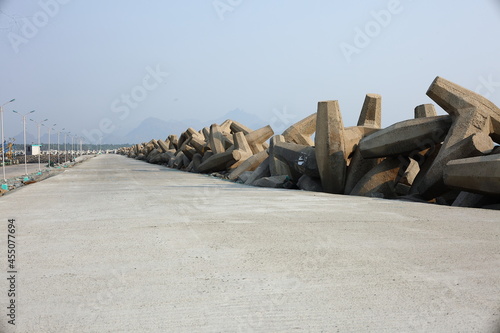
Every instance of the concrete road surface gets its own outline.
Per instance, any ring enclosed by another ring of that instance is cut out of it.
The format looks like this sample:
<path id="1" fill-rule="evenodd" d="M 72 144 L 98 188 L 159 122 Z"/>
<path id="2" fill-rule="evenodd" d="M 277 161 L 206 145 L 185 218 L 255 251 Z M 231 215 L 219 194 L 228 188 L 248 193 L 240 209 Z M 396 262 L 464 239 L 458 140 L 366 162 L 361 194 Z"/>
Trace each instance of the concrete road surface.
<path id="1" fill-rule="evenodd" d="M 6 177 L 7 179 L 24 176 L 26 173 L 25 165 L 23 164 L 20 164 L 16 165 L 6 165 L 5 167 L 5 171 Z M 36 172 L 40 170 L 39 169 L 38 163 L 28 163 L 26 166 L 28 173 L 28 175 Z M 43 164 L 40 165 L 40 169 L 43 170 L 47 169 L 46 164 L 41 163 Z M 0 177 L 4 178 L 3 177 L 3 172 L 1 164 L 0 165 Z"/>
<path id="2" fill-rule="evenodd" d="M 115 155 L 101 155 L 44 181 L 24 187 L 0 199 L 1 316 L 0 332 L 495 332 L 500 330 L 500 213 L 496 211 L 454 208 L 431 205 L 287 190 L 274 190 L 243 186 L 202 175 L 185 173 Z M 15 218 L 15 260 L 13 269 L 8 269 L 8 218 Z M 14 300 L 15 326 L 9 324 L 10 304 Z M 13 288 L 16 295 L 7 296 Z"/>

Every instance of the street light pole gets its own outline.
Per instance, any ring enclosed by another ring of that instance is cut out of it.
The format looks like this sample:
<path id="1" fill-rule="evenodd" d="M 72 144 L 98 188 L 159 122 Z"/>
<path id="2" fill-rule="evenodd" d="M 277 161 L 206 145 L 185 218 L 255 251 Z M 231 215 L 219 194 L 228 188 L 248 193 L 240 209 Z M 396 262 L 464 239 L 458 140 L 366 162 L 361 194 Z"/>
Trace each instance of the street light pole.
<path id="1" fill-rule="evenodd" d="M 77 140 L 76 144 L 76 148 L 78 152 L 78 154 L 80 157 L 82 153 L 81 150 L 81 139 L 82 138 L 78 137 L 75 139 Z"/>
<path id="2" fill-rule="evenodd" d="M 22 117 L 23 123 L 24 141 L 24 147 L 25 171 L 25 175 L 28 176 L 27 163 L 27 157 L 26 140 L 26 119 L 27 115 L 35 112 L 35 110 L 33 110 L 25 114 L 21 114 L 18 112 L 14 110 L 13 111 L 13 112 L 18 114 Z"/>
<path id="3" fill-rule="evenodd" d="M 61 129 L 63 130 L 58 131 L 58 137 L 57 152 L 58 160 L 58 164 L 60 164 L 60 135 L 61 131 L 65 130 L 65 128 Z"/>
<path id="4" fill-rule="evenodd" d="M 66 148 L 67 140 L 67 135 L 71 133 L 72 132 L 65 132 L 64 146 L 65 154 L 65 163 L 67 163 L 67 146 Z"/>
<path id="5" fill-rule="evenodd" d="M 49 152 L 48 161 L 48 167 L 51 168 L 51 155 L 50 138 L 51 140 L 50 136 L 51 130 L 53 129 L 52 127 L 57 125 L 55 124 L 54 124 L 51 126 L 49 126 L 48 131 L 48 137 L 49 135 L 48 142 L 48 154 Z"/>
<path id="6" fill-rule="evenodd" d="M 75 154 L 75 158 L 78 157 L 79 152 L 78 145 L 78 140 L 80 138 L 76 135 L 75 134 L 74 141 L 74 146 Z"/>
<path id="7" fill-rule="evenodd" d="M 71 152 L 72 158 L 73 160 L 74 150 L 74 140 L 75 136 L 73 135 L 71 136 L 72 140 L 72 150 Z"/>
<path id="8" fill-rule="evenodd" d="M 37 126 L 38 138 L 38 145 L 40 150 L 38 156 L 38 162 L 39 172 L 41 172 L 40 162 L 41 150 L 40 136 L 40 132 L 41 126 L 44 124 L 42 123 L 46 121 L 49 119 L 45 119 L 42 121 L 38 122 L 32 119 L 29 119 L 34 122 L 35 122 Z"/>
<path id="9" fill-rule="evenodd" d="M 1 134 L 2 146 L 2 162 L 3 176 L 4 182 L 6 182 L 5 167 L 5 155 L 4 136 L 4 131 L 3 112 L 3 106 L 12 102 L 16 100 L 15 99 L 11 99 L 11 100 L 7 102 L 0 106 L 0 110 L 1 126 L 2 136 Z"/>

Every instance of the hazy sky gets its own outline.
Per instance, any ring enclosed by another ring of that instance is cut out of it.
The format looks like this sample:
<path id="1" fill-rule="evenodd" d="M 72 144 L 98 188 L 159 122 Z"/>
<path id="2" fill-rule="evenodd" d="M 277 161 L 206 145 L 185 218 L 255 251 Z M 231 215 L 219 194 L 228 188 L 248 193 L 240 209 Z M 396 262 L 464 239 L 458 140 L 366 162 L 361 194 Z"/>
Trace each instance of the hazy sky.
<path id="1" fill-rule="evenodd" d="M 39 120 L 47 118 L 58 127 L 96 139 L 98 134 L 123 134 L 134 128 L 145 118 L 156 117 L 165 120 L 195 118 L 209 121 L 237 108 L 260 117 L 274 127 L 282 128 L 316 111 L 318 100 L 339 100 L 345 126 L 355 126 L 366 93 L 380 93 L 383 98 L 383 126 L 412 117 L 414 106 L 432 102 L 425 94 L 433 79 L 438 75 L 484 95 L 500 106 L 500 2 L 496 0 L 463 1 L 451 0 L 385 0 L 381 1 L 291 0 L 258 1 L 242 0 L 152 1 L 100 0 L 54 0 L 32 1 L 0 0 L 0 104 L 16 97 L 15 102 L 4 107 L 6 137 L 22 132 L 21 120 L 12 111 L 26 112 L 35 109 L 33 117 Z M 28 131 L 36 134 L 34 123 L 29 122 Z"/>

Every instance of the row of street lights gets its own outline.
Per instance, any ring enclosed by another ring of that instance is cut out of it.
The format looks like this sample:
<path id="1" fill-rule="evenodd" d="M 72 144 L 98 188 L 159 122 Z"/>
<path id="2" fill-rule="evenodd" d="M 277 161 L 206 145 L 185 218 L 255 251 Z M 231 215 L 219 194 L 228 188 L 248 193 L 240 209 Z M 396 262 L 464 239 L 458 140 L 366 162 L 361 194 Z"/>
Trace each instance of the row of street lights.
<path id="1" fill-rule="evenodd" d="M 66 147 L 67 139 L 67 135 L 70 135 L 72 139 L 72 151 L 74 151 L 74 138 L 80 138 L 80 149 L 82 149 L 83 138 L 71 135 L 71 132 L 62 132 L 66 129 L 62 127 L 61 131 L 57 131 L 57 163 L 60 163 L 60 134 L 64 133 L 65 164 L 67 161 L 67 151 Z M 3 179 L 6 183 L 5 162 L 5 148 L 3 112 L 3 107 L 8 104 L 15 101 L 15 99 L 13 99 L 1 105 L 0 106 L 1 129 L 2 153 L 2 161 Z M 23 123 L 24 149 L 24 153 L 25 175 L 28 176 L 27 161 L 27 149 L 26 126 L 26 120 L 28 115 L 35 112 L 35 110 L 25 113 L 24 114 L 13 110 L 13 112 L 21 116 Z M 30 118 L 37 126 L 38 138 L 38 145 L 40 148 L 40 152 L 38 155 L 38 171 L 41 172 L 41 163 L 40 159 L 41 151 L 41 126 L 47 126 L 43 123 L 49 120 L 45 119 L 41 121 L 36 121 Z M 48 161 L 49 169 L 51 166 L 51 131 L 54 131 L 56 124 L 48 126 Z"/>
<path id="2" fill-rule="evenodd" d="M 5 155 L 4 136 L 4 130 L 3 111 L 3 107 L 8 104 L 15 101 L 15 99 L 11 99 L 11 100 L 1 105 L 0 108 L 1 128 L 2 133 L 1 137 L 2 143 L 2 153 L 3 177 L 4 181 L 6 181 L 5 168 Z"/>
<path id="3" fill-rule="evenodd" d="M 29 119 L 34 122 L 35 122 L 37 126 L 38 142 L 38 146 L 41 147 L 40 138 L 40 133 L 41 127 L 43 124 L 43 122 L 48 121 L 48 119 L 44 119 L 44 120 L 38 122 L 32 119 Z M 39 173 L 41 170 L 40 163 L 41 149 L 40 147 L 40 152 L 38 155 L 38 161 Z M 26 150 L 25 152 L 25 157 L 26 155 Z"/>
<path id="4" fill-rule="evenodd" d="M 25 172 L 26 176 L 28 174 L 27 167 L 27 162 L 26 145 L 26 119 L 27 115 L 28 115 L 36 111 L 34 110 L 33 110 L 25 114 L 22 114 L 14 110 L 13 111 L 21 116 L 23 121 L 23 126 L 24 144 L 24 150 L 25 168 Z"/>

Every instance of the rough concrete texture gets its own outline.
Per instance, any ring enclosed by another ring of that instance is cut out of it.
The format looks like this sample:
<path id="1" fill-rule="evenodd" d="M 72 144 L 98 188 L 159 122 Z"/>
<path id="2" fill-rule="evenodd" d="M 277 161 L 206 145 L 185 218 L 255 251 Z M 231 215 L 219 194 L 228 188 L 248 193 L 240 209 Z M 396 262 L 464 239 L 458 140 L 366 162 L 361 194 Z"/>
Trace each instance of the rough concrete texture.
<path id="1" fill-rule="evenodd" d="M 285 142 L 285 139 L 283 135 L 274 135 L 270 140 L 269 152 L 270 158 L 270 172 L 271 176 L 275 176 L 284 175 L 291 177 L 291 172 L 287 164 L 284 162 L 275 157 L 274 152 L 274 145 L 279 142 Z"/>
<path id="2" fill-rule="evenodd" d="M 396 195 L 401 196 L 405 196 L 409 195 L 411 188 L 412 187 L 403 183 L 397 183 L 395 187 L 394 188 Z"/>
<path id="3" fill-rule="evenodd" d="M 381 127 L 382 106 L 381 108 L 382 99 L 381 95 L 375 94 L 366 94 L 364 102 L 357 125 L 360 126 L 379 128 Z"/>
<path id="4" fill-rule="evenodd" d="M 254 172 L 255 171 L 244 171 L 238 178 L 238 182 L 243 183 L 245 183 Z"/>
<path id="5" fill-rule="evenodd" d="M 209 142 L 210 138 L 210 131 L 209 127 L 205 127 L 199 131 L 202 133 L 205 141 Z"/>
<path id="6" fill-rule="evenodd" d="M 399 159 L 395 158 L 388 158 L 376 165 L 376 166 L 363 176 L 350 193 L 351 195 L 366 196 L 373 196 L 385 198 L 393 198 L 396 196 L 395 189 L 395 180 L 403 165 Z"/>
<path id="7" fill-rule="evenodd" d="M 190 139 L 190 145 L 195 149 L 197 153 L 204 154 L 204 152 L 208 149 L 208 145 L 204 140 L 204 139 L 203 135 L 197 133 L 197 135 L 193 135 Z"/>
<path id="8" fill-rule="evenodd" d="M 198 166 L 198 172 L 203 173 L 226 170 L 225 169 L 229 166 L 234 164 L 241 159 L 241 154 L 237 151 L 231 149 L 223 153 L 217 154 L 212 155 L 204 161 Z"/>
<path id="9" fill-rule="evenodd" d="M 344 126 L 338 101 L 326 101 L 318 103 L 316 128 L 315 143 L 315 150 L 316 160 L 322 186 L 325 192 L 330 193 L 340 194 L 344 193 L 347 165 L 347 159 L 345 151 L 344 132 Z"/>
<path id="10" fill-rule="evenodd" d="M 324 192 L 324 190 L 321 183 L 321 180 L 317 178 L 313 178 L 307 175 L 302 175 L 297 183 L 297 187 L 301 190 L 319 192 Z"/>
<path id="11" fill-rule="evenodd" d="M 253 154 L 257 154 L 265 149 L 264 144 L 267 140 L 273 136 L 274 132 L 271 126 L 267 125 L 257 130 L 251 132 L 245 135 L 245 138 L 252 151 Z M 238 132 L 243 133 L 244 132 Z"/>
<path id="12" fill-rule="evenodd" d="M 253 182 L 253 185 L 258 187 L 279 188 L 283 188 L 284 183 L 288 180 L 288 176 L 281 175 L 279 176 L 272 176 L 260 178 Z"/>
<path id="13" fill-rule="evenodd" d="M 438 115 L 433 104 L 424 104 L 417 106 L 414 110 L 414 118 L 434 117 Z"/>
<path id="14" fill-rule="evenodd" d="M 220 124 L 220 128 L 221 132 L 226 133 L 230 133 L 231 131 L 231 126 L 233 121 L 231 119 L 227 119 L 227 120 Z"/>
<path id="15" fill-rule="evenodd" d="M 405 185 L 411 186 L 413 183 L 420 170 L 420 166 L 419 166 L 418 162 L 411 158 L 409 158 L 409 161 L 407 166 L 403 174 L 399 180 L 397 180 L 401 183 Z"/>
<path id="16" fill-rule="evenodd" d="M 361 154 L 358 147 L 351 158 L 350 163 L 347 170 L 346 184 L 345 185 L 344 194 L 350 194 L 356 185 L 361 179 L 363 177 L 379 163 L 381 159 L 376 158 L 372 159 L 364 159 Z"/>
<path id="17" fill-rule="evenodd" d="M 214 155 L 212 151 L 210 150 L 208 151 L 203 155 L 202 162 L 204 162 Z"/>
<path id="18" fill-rule="evenodd" d="M 233 133 L 234 143 L 234 147 L 225 151 L 226 152 L 215 154 L 215 153 L 209 157 L 200 164 L 198 168 L 198 172 L 205 173 L 207 172 L 220 171 L 224 170 L 230 167 L 236 168 L 244 161 L 252 155 L 252 153 L 243 133 L 239 132 L 234 134 Z"/>
<path id="19" fill-rule="evenodd" d="M 324 192 L 351 194 L 361 179 L 366 176 L 382 159 L 397 158 L 403 163 L 412 159 L 416 161 L 403 174 L 399 173 L 379 190 L 366 192 L 365 195 L 391 197 L 395 195 L 416 198 L 439 204 L 451 205 L 459 194 L 459 190 L 453 190 L 443 182 L 443 171 L 446 164 L 455 159 L 493 154 L 494 140 L 500 141 L 500 110 L 487 99 L 439 77 L 434 80 L 427 94 L 451 115 L 437 116 L 433 103 L 415 107 L 415 119 L 403 121 L 381 130 L 381 96 L 374 94 L 366 95 L 357 126 L 343 128 L 339 107 L 329 108 L 328 103 L 320 102 L 326 111 L 313 114 L 292 125 L 280 136 L 273 137 L 269 146 L 266 141 L 274 134 L 269 125 L 254 131 L 228 118 L 221 125 L 213 124 L 212 131 L 205 127 L 198 132 L 193 128 L 189 128 L 176 139 L 170 135 L 164 145 L 159 139 L 129 147 L 120 148 L 118 152 L 133 158 L 145 160 L 151 163 L 166 163 L 170 166 L 187 171 L 216 172 L 217 176 L 233 180 L 239 178 L 240 173 L 257 167 L 261 160 L 254 156 L 267 149 L 270 155 L 269 168 L 271 176 L 286 175 L 292 179 L 283 186 L 290 189 L 297 188 L 297 181 L 305 174 L 313 178 L 321 176 Z M 175 150 L 175 158 L 164 152 L 168 142 L 169 151 L 175 140 L 179 148 Z M 210 151 L 210 146 L 215 146 L 213 128 L 220 139 L 219 148 Z M 316 131 L 316 145 L 312 146 L 311 136 Z M 245 143 L 234 141 L 234 135 L 239 135 Z M 378 184 L 377 174 L 370 174 L 374 178 L 374 183 Z M 260 177 L 267 173 L 255 173 Z M 245 145 L 249 148 L 236 148 Z M 239 167 L 244 164 L 248 169 Z"/>
<path id="20" fill-rule="evenodd" d="M 311 138 L 312 134 L 314 134 L 316 130 L 316 113 L 314 113 L 309 116 L 305 118 L 294 124 L 285 130 L 282 134 L 284 137 L 286 142 L 294 143 L 302 145 L 307 145 L 312 146 L 315 144 Z"/>
<path id="21" fill-rule="evenodd" d="M 268 154 L 265 150 L 249 157 L 229 174 L 228 177 L 229 180 L 236 180 L 243 172 L 248 171 L 254 171 L 263 161 L 267 159 L 269 155 Z"/>
<path id="22" fill-rule="evenodd" d="M 431 98 L 448 113 L 453 116 L 453 123 L 444 141 L 440 152 L 428 172 L 431 176 L 426 178 L 418 187 L 419 192 L 427 196 L 435 195 L 433 189 L 437 183 L 441 182 L 444 168 L 447 162 L 451 160 L 450 155 L 456 159 L 469 157 L 470 155 L 461 155 L 453 147 L 463 140 L 476 134 L 482 134 L 491 135 L 494 140 L 500 143 L 500 109 L 490 101 L 474 92 L 464 88 L 456 84 L 437 76 L 427 91 L 427 95 Z"/>
<path id="23" fill-rule="evenodd" d="M 429 117 L 413 119 L 402 121 L 369 135 L 360 141 L 359 146 L 361 154 L 365 158 L 371 158 L 391 156 L 407 153 L 417 150 L 418 151 L 426 149 L 430 145 L 442 142 L 448 131 L 452 123 L 452 118 L 449 116 L 438 116 L 436 117 Z"/>
<path id="24" fill-rule="evenodd" d="M 162 154 L 160 150 L 158 149 L 153 149 L 150 154 L 149 153 L 146 159 L 149 163 L 158 163 L 158 162 L 161 158 L 161 154 Z"/>
<path id="25" fill-rule="evenodd" d="M 357 126 L 353 126 L 344 128 L 344 143 L 345 149 L 344 151 L 346 158 L 350 158 L 354 152 L 358 147 L 361 140 L 365 137 L 380 130 L 373 127 Z"/>
<path id="26" fill-rule="evenodd" d="M 179 149 L 182 149 L 182 147 L 185 142 L 188 138 L 188 137 L 185 132 L 184 132 L 179 135 L 177 146 L 178 144 Z"/>
<path id="27" fill-rule="evenodd" d="M 168 144 L 164 141 L 160 139 L 158 140 L 157 141 L 157 142 L 159 146 L 162 153 L 164 153 L 169 150 L 169 148 Z"/>
<path id="28" fill-rule="evenodd" d="M 193 168 L 192 171 L 194 172 L 198 172 L 198 169 L 202 162 L 202 155 L 197 153 L 197 154 L 194 155 L 192 160 L 193 164 Z"/>
<path id="29" fill-rule="evenodd" d="M 450 187 L 466 191 L 485 194 L 500 195 L 500 155 L 496 154 L 494 155 L 459 159 L 448 162 L 444 170 L 444 183 Z"/>
<path id="30" fill-rule="evenodd" d="M 271 176 L 270 169 L 270 157 L 267 157 L 252 173 L 244 182 L 247 185 L 251 185 L 257 180 L 264 177 L 268 177 Z"/>
<path id="31" fill-rule="evenodd" d="M 458 207 L 466 207 L 477 208 L 486 207 L 495 204 L 500 204 L 500 197 L 487 196 L 480 194 L 463 191 L 459 193 L 459 194 L 454 201 L 451 206 Z"/>
<path id="32" fill-rule="evenodd" d="M 25 166 L 24 164 L 21 164 L 17 165 L 6 165 L 5 168 L 6 177 L 7 179 L 16 177 L 21 176 L 25 174 Z M 38 171 L 39 169 L 38 163 L 29 163 L 28 165 L 27 163 L 27 168 L 28 174 L 34 173 Z M 0 163 L 0 176 L 1 180 L 3 180 L 3 176 L 2 167 Z M 43 164 L 40 165 L 40 170 L 45 170 L 48 168 Z"/>
<path id="33" fill-rule="evenodd" d="M 320 178 L 319 173 L 318 166 L 316 161 L 315 148 L 310 146 L 302 145 L 286 142 L 279 142 L 274 145 L 273 152 L 274 156 L 287 164 L 295 181 L 297 181 L 304 173 L 315 178 Z"/>
<path id="34" fill-rule="evenodd" d="M 168 141 L 169 139 L 170 144 L 169 148 L 172 149 L 178 149 L 178 139 L 177 135 L 173 134 L 168 136 Z"/>
<path id="35" fill-rule="evenodd" d="M 221 131 L 220 126 L 216 124 L 212 124 L 210 127 L 209 144 L 211 149 L 214 154 L 219 154 L 225 152 L 224 143 L 223 145 L 224 139 L 224 137 Z"/>
<path id="36" fill-rule="evenodd" d="M 90 160 L 57 176 L 21 189 L 0 199 L 0 219 L 16 218 L 18 249 L 18 304 L 16 332 L 371 332 L 493 332 L 499 328 L 500 242 L 499 212 L 495 211 L 457 208 L 310 192 L 264 189 L 231 183 L 201 175 L 181 172 L 119 156 L 104 155 Z M 14 332 L 4 317 L 0 322 L 0 332 Z M 1 290 L 6 291 L 8 282 L 4 276 L 0 283 Z M 0 229 L 0 238 L 6 240 L 7 227 Z"/>
<path id="37" fill-rule="evenodd" d="M 464 157 L 474 157 L 486 154 L 492 151 L 494 144 L 490 136 L 485 133 L 476 133 L 458 142 L 454 145 L 448 148 L 446 153 L 442 153 L 444 146 L 441 146 L 437 155 L 429 168 L 422 176 L 416 178 L 412 187 L 412 193 L 419 193 L 425 197 L 430 199 L 438 196 L 443 193 L 448 189 L 444 183 L 443 179 L 445 166 L 448 162 L 456 159 L 460 159 Z"/>
<path id="38" fill-rule="evenodd" d="M 231 148 L 234 144 L 234 142 L 232 134 L 227 133 L 223 133 L 223 140 L 224 148 L 227 150 Z"/>
<path id="39" fill-rule="evenodd" d="M 186 156 L 189 158 L 191 158 L 196 152 L 189 144 L 190 138 L 189 138 L 185 140 L 179 149 L 176 153 L 176 155 L 177 157 L 180 153 L 181 152 Z"/>
<path id="40" fill-rule="evenodd" d="M 245 135 L 253 131 L 253 130 L 242 124 L 238 122 L 233 120 L 231 123 L 231 124 L 230 128 L 233 133 L 239 132 L 243 132 Z"/>
<path id="41" fill-rule="evenodd" d="M 233 134 L 233 138 L 234 146 L 229 149 L 234 149 L 235 153 L 239 154 L 236 162 L 231 164 L 228 168 L 233 170 L 243 163 L 245 161 L 252 156 L 253 152 L 251 146 L 247 140 L 246 134 L 245 136 L 243 132 L 238 132 Z"/>

